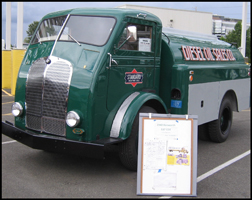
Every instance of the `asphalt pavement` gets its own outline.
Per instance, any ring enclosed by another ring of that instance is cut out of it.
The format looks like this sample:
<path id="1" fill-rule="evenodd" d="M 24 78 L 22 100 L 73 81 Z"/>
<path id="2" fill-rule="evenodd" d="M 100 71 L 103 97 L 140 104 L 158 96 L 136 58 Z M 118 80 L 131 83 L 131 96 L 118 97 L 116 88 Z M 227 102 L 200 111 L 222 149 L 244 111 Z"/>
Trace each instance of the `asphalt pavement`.
<path id="1" fill-rule="evenodd" d="M 136 195 L 137 185 L 137 172 L 133 172 L 125 169 L 119 160 L 116 146 L 109 148 L 105 153 L 105 160 L 99 160 L 77 156 L 57 154 L 32 149 L 2 134 L 2 198 L 251 198 L 251 173 L 250 150 L 251 146 L 250 113 L 250 109 L 237 113 L 233 112 L 233 121 L 231 133 L 226 142 L 222 143 L 216 143 L 198 140 L 197 193 L 196 197 L 141 196 Z M 14 118 L 11 114 L 11 106 L 15 98 L 10 95 L 10 90 L 2 90 L 2 121 L 6 120 L 13 122 Z"/>

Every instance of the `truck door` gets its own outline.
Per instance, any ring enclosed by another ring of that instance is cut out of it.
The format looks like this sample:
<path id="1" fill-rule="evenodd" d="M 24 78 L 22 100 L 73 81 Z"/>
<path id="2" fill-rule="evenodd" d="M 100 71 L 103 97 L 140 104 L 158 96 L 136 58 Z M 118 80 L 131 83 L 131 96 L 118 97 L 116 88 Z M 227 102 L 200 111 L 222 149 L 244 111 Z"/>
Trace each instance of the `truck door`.
<path id="1" fill-rule="evenodd" d="M 115 41 L 115 45 L 114 51 L 109 54 L 111 57 L 111 66 L 108 71 L 108 78 L 109 76 L 107 95 L 107 108 L 110 112 L 118 102 L 121 103 L 127 96 L 136 91 L 154 91 L 155 64 L 155 33 L 156 27 L 154 22 L 142 20 L 137 19 L 127 18 L 121 34 Z"/>

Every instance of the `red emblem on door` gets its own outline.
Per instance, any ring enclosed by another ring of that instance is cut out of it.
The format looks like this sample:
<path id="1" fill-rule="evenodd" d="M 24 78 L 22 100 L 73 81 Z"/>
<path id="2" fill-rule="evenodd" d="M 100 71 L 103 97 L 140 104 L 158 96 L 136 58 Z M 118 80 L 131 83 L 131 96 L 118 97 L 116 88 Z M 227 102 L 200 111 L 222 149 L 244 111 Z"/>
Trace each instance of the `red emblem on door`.
<path id="1" fill-rule="evenodd" d="M 125 72 L 125 84 L 130 84 L 134 87 L 138 84 L 142 84 L 143 82 L 143 73 L 141 72 L 137 72 L 135 69 L 131 72 Z"/>

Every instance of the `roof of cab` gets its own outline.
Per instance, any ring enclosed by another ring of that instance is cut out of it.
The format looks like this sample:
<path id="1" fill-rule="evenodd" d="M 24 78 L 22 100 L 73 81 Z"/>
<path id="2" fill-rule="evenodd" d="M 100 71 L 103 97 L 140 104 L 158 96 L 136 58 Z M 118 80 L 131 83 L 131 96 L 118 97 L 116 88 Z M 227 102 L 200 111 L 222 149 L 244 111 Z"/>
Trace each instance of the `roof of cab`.
<path id="1" fill-rule="evenodd" d="M 48 14 L 43 17 L 42 20 L 49 18 L 66 15 L 70 14 L 75 15 L 85 15 L 104 16 L 124 17 L 128 16 L 137 18 L 138 15 L 138 14 L 142 13 L 143 14 L 147 14 L 145 18 L 147 20 L 153 21 L 159 24 L 162 24 L 161 20 L 155 15 L 151 13 L 141 10 L 130 9 L 120 8 L 74 8 L 76 9 L 71 9 L 54 12 Z M 143 17 L 138 17 L 138 18 L 143 19 Z"/>

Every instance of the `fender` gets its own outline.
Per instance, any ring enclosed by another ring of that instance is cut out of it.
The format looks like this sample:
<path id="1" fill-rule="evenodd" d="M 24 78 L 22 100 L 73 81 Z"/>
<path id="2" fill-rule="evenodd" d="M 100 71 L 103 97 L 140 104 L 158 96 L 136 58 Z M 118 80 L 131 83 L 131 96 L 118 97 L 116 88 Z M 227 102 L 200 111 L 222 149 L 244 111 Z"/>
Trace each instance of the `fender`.
<path id="1" fill-rule="evenodd" d="M 128 138 L 130 134 L 132 125 L 137 114 L 140 108 L 145 104 L 153 100 L 154 100 L 156 105 L 160 104 L 162 108 L 167 114 L 167 110 L 166 106 L 161 98 L 155 94 L 151 93 L 141 92 L 134 92 L 124 100 L 117 112 L 113 121 L 112 126 L 110 132 L 110 137 L 116 138 L 120 138 L 124 140 Z"/>

